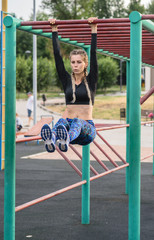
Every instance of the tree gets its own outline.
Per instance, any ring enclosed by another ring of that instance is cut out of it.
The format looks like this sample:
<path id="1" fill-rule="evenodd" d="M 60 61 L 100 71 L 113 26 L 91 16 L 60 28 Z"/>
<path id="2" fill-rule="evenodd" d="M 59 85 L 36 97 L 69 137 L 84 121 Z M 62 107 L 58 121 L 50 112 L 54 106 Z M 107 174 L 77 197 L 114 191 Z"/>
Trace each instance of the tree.
<path id="1" fill-rule="evenodd" d="M 147 14 L 154 14 L 154 0 L 150 0 L 152 1 L 149 3 L 147 8 L 146 11 Z"/>
<path id="2" fill-rule="evenodd" d="M 41 6 L 45 11 L 45 9 L 49 11 L 49 15 L 54 18 L 63 20 L 64 19 L 76 19 L 87 18 L 85 17 L 90 16 L 93 14 L 92 9 L 92 7 L 94 0 L 84 1 L 86 0 L 43 0 L 42 2 L 42 6 Z"/>
<path id="3" fill-rule="evenodd" d="M 41 90 L 45 90 L 46 91 L 51 87 L 56 85 L 56 81 L 54 75 L 54 70 L 53 72 L 54 67 L 52 63 L 46 58 L 44 58 L 40 57 L 37 62 L 37 89 L 39 93 Z"/>
<path id="4" fill-rule="evenodd" d="M 99 77 L 98 82 L 98 88 L 107 90 L 105 89 L 108 87 L 110 87 L 116 84 L 118 75 L 119 75 L 119 68 L 117 62 L 113 59 L 109 57 L 104 57 L 100 56 L 102 57 L 98 59 L 98 73 Z"/>
<path id="5" fill-rule="evenodd" d="M 144 13 L 145 13 L 145 9 L 144 5 L 141 5 L 141 0 L 130 0 L 130 4 L 128 6 L 128 10 L 127 11 L 128 15 L 133 11 L 137 11 L 141 13 L 141 14 Z"/>
<path id="6" fill-rule="evenodd" d="M 17 30 L 17 56 L 25 56 L 25 52 L 28 50 L 31 51 L 32 54 L 32 41 L 33 37 L 32 34 L 25 32 L 26 31 Z"/>
<path id="7" fill-rule="evenodd" d="M 98 17 L 99 18 L 108 18 L 113 17 L 115 18 L 120 17 L 124 17 L 126 14 L 126 9 L 124 7 L 124 0 L 95 0 L 93 4 L 93 9 L 94 15 Z"/>
<path id="8" fill-rule="evenodd" d="M 17 56 L 16 73 L 16 87 L 17 91 L 22 92 L 27 92 L 31 90 L 32 90 L 32 59 L 30 57 L 27 59 L 24 58 L 26 57 L 20 56 L 18 58 Z"/>
<path id="9" fill-rule="evenodd" d="M 40 36 L 38 36 L 37 39 L 37 57 L 40 58 L 40 57 L 47 58 L 51 60 L 53 57 L 52 43 L 51 39 L 47 39 L 47 38 Z"/>
<path id="10" fill-rule="evenodd" d="M 112 14 L 113 18 L 117 18 L 126 17 L 127 13 L 127 12 L 124 6 L 124 0 L 113 0 L 112 7 Z"/>
<path id="11" fill-rule="evenodd" d="M 101 1 L 103 0 L 95 0 L 93 6 L 94 15 L 98 17 L 99 18 L 107 18 L 111 17 L 111 13 L 110 2 L 112 1 L 108 0 L 110 1 L 105 0 Z"/>

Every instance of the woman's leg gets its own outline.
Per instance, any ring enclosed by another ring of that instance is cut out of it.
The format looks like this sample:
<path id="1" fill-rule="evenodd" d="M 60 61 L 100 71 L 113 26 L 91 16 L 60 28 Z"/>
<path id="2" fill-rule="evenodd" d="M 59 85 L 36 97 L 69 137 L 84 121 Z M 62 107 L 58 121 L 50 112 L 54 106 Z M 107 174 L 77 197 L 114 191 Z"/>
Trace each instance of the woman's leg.
<path id="1" fill-rule="evenodd" d="M 83 127 L 83 121 L 85 121 L 77 118 L 73 118 L 75 119 L 72 119 L 69 131 L 68 130 L 70 141 L 71 142 L 77 138 L 78 138 L 79 134 L 80 135 L 82 127 Z"/>
<path id="2" fill-rule="evenodd" d="M 59 145 L 61 151 L 67 151 L 69 143 L 73 144 L 86 145 L 92 142 L 94 139 L 96 135 L 96 129 L 94 124 L 92 120 L 84 121 L 86 120 L 78 119 L 79 118 L 69 119 L 67 117 L 66 121 L 67 119 L 69 126 L 66 130 L 65 126 L 61 125 L 60 125 L 56 128 L 61 131 L 62 134 L 61 134 L 59 138 L 61 137 L 61 143 L 63 144 L 63 148 L 61 150 L 61 146 Z M 65 136 L 65 138 L 62 137 Z"/>
<path id="3" fill-rule="evenodd" d="M 71 145 L 72 144 L 86 145 L 92 142 L 96 136 L 96 129 L 94 124 L 92 120 L 84 121 L 86 120 L 78 119 L 74 119 L 74 121 L 72 121 L 72 123 L 70 127 L 69 133 Z"/>
<path id="4" fill-rule="evenodd" d="M 61 125 L 65 127 L 68 132 L 69 130 L 69 124 L 67 120 L 63 118 L 60 118 L 57 123 L 56 123 L 52 129 L 52 133 L 55 134 L 56 138 L 57 141 L 59 138 L 58 133 L 57 135 L 58 131 L 59 130 L 57 130 L 60 125 L 61 127 Z"/>
<path id="5" fill-rule="evenodd" d="M 57 128 L 60 126 L 64 126 L 67 130 L 69 127 L 68 123 L 66 119 L 61 118 L 61 119 L 58 120 L 58 121 L 52 129 L 50 127 L 48 124 L 46 124 L 42 127 L 41 132 L 41 136 L 42 138 L 45 142 L 45 146 L 47 151 L 50 152 L 54 152 L 55 150 L 55 144 L 56 142 L 59 138 L 57 132 Z"/>

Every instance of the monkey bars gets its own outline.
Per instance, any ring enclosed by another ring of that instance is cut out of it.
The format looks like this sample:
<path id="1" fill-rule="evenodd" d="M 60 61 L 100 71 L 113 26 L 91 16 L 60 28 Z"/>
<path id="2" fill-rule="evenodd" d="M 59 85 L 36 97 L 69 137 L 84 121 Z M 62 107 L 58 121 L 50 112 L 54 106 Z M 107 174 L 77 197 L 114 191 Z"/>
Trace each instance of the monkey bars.
<path id="1" fill-rule="evenodd" d="M 117 19 L 98 19 L 93 22 L 98 24 L 98 34 L 97 52 L 114 57 L 120 59 L 129 60 L 130 56 L 130 22 L 129 18 L 121 18 Z M 78 46 L 85 47 L 90 44 L 91 38 L 91 30 L 87 20 L 56 20 L 55 24 L 59 25 L 58 26 L 59 37 L 60 41 L 62 41 Z M 154 52 L 154 36 L 151 32 L 153 28 L 153 22 L 145 19 L 154 19 L 154 15 L 142 15 L 142 19 L 144 19 L 142 22 L 143 26 L 142 35 L 142 63 L 153 67 L 154 63 L 154 56 L 149 57 L 149 53 Z M 42 35 L 46 37 L 52 38 L 52 32 L 49 21 L 29 21 L 27 22 L 20 22 L 18 28 L 18 29 L 34 33 L 35 34 Z"/>
<path id="2" fill-rule="evenodd" d="M 141 115 L 140 106 L 141 84 L 141 63 L 153 67 L 154 65 L 154 48 L 153 23 L 149 19 L 154 19 L 154 15 L 142 15 L 137 12 L 132 12 L 128 18 L 114 19 L 99 19 L 94 21 L 98 24 L 98 38 L 97 51 L 102 54 L 116 58 L 126 60 L 127 66 L 127 123 L 129 126 L 127 129 L 127 135 L 126 144 L 127 142 L 126 156 L 129 167 L 127 174 L 127 189 L 129 193 L 129 240 L 140 240 L 140 144 L 140 137 Z M 16 96 L 16 29 L 18 29 L 49 38 L 52 38 L 52 34 L 49 21 L 39 22 L 26 22 L 7 16 L 4 20 L 6 31 L 6 77 L 6 108 L 5 117 L 6 121 L 5 134 L 7 136 L 5 143 L 5 198 L 4 209 L 5 213 L 4 220 L 4 232 L 5 240 L 15 240 L 15 142 L 16 138 L 15 123 L 15 116 L 16 110 L 15 106 Z M 75 46 L 84 48 L 89 56 L 90 44 L 90 28 L 87 20 L 69 20 L 65 21 L 57 20 L 56 23 L 59 27 L 59 37 L 60 41 L 71 44 Z M 90 183 L 89 177 L 90 167 L 89 159 L 90 151 L 90 146 L 83 147 L 83 157 L 82 161 L 83 165 L 82 180 L 86 182 L 83 184 L 82 193 L 83 216 L 82 223 L 89 224 L 89 205 Z M 99 176 L 97 175 L 92 178 L 96 180 Z"/>

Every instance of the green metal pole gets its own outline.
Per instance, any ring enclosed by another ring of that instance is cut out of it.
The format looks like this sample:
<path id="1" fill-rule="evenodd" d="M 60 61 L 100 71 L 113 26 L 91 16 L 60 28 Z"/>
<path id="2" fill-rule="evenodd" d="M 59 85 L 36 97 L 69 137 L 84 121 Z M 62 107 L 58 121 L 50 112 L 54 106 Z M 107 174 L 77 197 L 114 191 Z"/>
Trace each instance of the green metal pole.
<path id="1" fill-rule="evenodd" d="M 90 54 L 91 46 L 89 45 L 86 46 L 86 44 L 83 48 L 86 52 L 88 56 L 88 65 L 87 69 L 89 73 L 90 69 L 90 62 L 89 64 L 90 58 Z"/>
<path id="2" fill-rule="evenodd" d="M 154 122 L 153 124 L 153 154 L 154 152 Z M 153 115 L 154 113 L 154 93 L 153 95 Z M 153 157 L 153 176 L 154 174 L 154 155 Z M 154 120 L 154 117 L 153 118 Z"/>
<path id="3" fill-rule="evenodd" d="M 127 61 L 126 64 L 126 69 L 127 85 L 127 98 L 126 115 L 126 123 L 129 124 L 130 122 L 129 123 L 130 107 L 130 61 Z M 128 126 L 126 129 L 126 160 L 129 164 L 129 160 L 130 144 L 130 129 Z M 125 193 L 128 194 L 129 190 L 129 165 L 126 169 L 126 182 Z"/>
<path id="4" fill-rule="evenodd" d="M 86 180 L 87 182 L 86 184 L 82 185 L 82 224 L 89 224 L 90 222 L 90 143 L 89 145 L 83 146 L 82 149 L 82 180 Z"/>
<path id="5" fill-rule="evenodd" d="M 82 224 L 89 224 L 90 222 L 90 144 L 87 145 L 82 147 L 82 180 L 86 180 L 87 182 L 86 184 L 82 185 Z M 88 47 L 83 49 L 87 52 L 88 58 L 89 60 L 90 58 L 90 46 L 86 46 Z M 88 72 L 89 70 L 89 64 L 88 66 Z"/>
<path id="6" fill-rule="evenodd" d="M 145 29 L 151 32 L 154 32 L 154 23 L 150 20 L 142 20 L 142 25 L 144 28 Z"/>
<path id="7" fill-rule="evenodd" d="M 137 11 L 131 13 L 129 17 L 131 22 L 131 28 L 130 51 L 130 150 L 129 173 L 129 229 L 128 233 L 129 237 L 129 240 L 140 240 L 140 150 L 141 142 L 140 138 L 141 132 L 141 111 L 140 106 L 141 84 L 141 44 L 142 30 L 141 15 Z"/>
<path id="8" fill-rule="evenodd" d="M 4 240 L 15 240 L 15 148 L 16 130 L 15 125 L 16 127 L 16 23 L 10 15 L 4 18 L 4 22 L 6 29 L 6 71 L 5 80 L 6 86 L 5 97 L 6 101 L 5 120 L 5 168 L 4 189 Z"/>

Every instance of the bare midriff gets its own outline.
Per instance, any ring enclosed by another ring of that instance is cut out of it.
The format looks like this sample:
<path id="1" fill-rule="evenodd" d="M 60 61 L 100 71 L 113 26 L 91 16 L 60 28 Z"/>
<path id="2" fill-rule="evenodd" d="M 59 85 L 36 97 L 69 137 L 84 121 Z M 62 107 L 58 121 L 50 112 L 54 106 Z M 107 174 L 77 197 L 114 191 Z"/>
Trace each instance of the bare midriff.
<path id="1" fill-rule="evenodd" d="M 67 105 L 65 111 L 63 115 L 63 118 L 71 118 L 69 119 L 77 118 L 85 120 L 92 120 L 92 114 L 93 106 L 91 105 L 76 105 L 72 104 L 74 105 Z"/>

